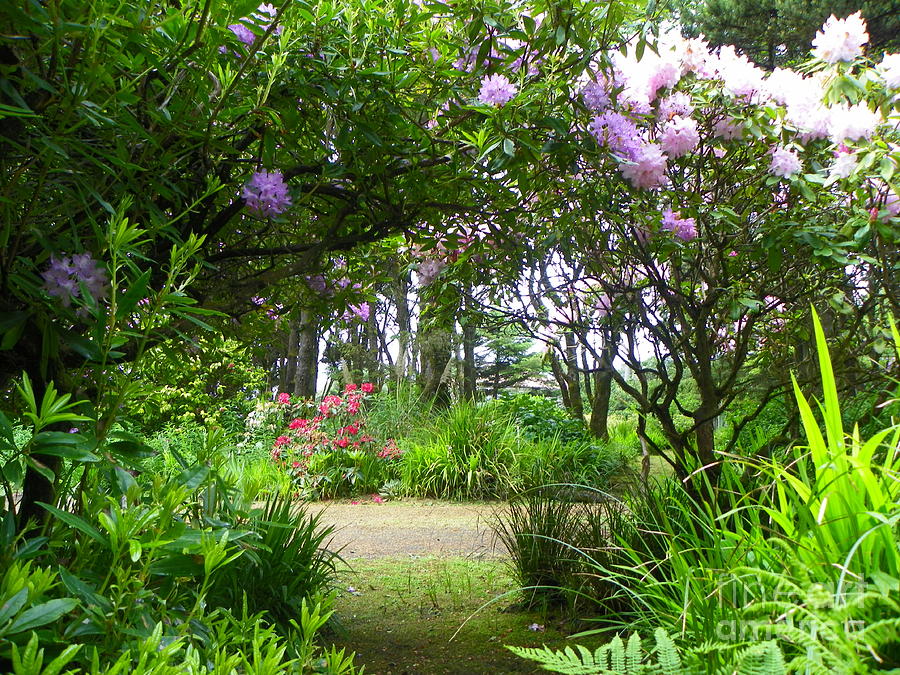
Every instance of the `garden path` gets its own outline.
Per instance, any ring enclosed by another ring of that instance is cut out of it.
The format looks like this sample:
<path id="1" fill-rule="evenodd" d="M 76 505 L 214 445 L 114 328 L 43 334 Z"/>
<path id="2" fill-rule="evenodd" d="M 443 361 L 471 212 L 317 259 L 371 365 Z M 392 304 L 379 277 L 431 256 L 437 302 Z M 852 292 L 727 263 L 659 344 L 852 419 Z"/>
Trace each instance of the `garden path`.
<path id="1" fill-rule="evenodd" d="M 352 500 L 315 503 L 308 506 L 311 513 L 321 513 L 322 523 L 336 527 L 330 550 L 339 550 L 344 559 L 361 558 L 400 558 L 412 556 L 458 557 L 484 559 L 505 557 L 506 552 L 496 540 L 491 525 L 503 503 L 453 503 L 425 500 L 412 500 L 375 502 L 371 496 Z"/>

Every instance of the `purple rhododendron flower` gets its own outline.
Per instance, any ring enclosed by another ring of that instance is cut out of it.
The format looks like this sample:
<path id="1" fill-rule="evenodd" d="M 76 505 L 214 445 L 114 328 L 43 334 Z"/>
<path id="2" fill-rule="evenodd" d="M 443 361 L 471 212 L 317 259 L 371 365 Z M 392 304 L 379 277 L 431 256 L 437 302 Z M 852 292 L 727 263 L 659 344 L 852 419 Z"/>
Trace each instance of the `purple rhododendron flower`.
<path id="1" fill-rule="evenodd" d="M 368 321 L 370 314 L 370 307 L 368 302 L 364 302 L 357 305 L 349 305 L 349 309 L 360 321 L 364 322 Z"/>
<path id="2" fill-rule="evenodd" d="M 697 237 L 696 224 L 694 218 L 680 218 L 680 212 L 674 212 L 670 209 L 666 209 L 663 213 L 662 226 L 663 230 L 671 231 L 674 235 L 686 241 L 692 240 Z"/>
<path id="3" fill-rule="evenodd" d="M 643 142 L 637 126 L 632 120 L 619 113 L 611 111 L 593 118 L 589 130 L 599 144 L 608 146 L 614 153 L 628 159 L 635 157 Z"/>
<path id="4" fill-rule="evenodd" d="M 244 185 L 242 192 L 242 196 L 248 208 L 262 216 L 276 216 L 285 212 L 292 203 L 287 186 L 284 182 L 282 173 L 278 171 L 273 172 L 259 171 Z"/>
<path id="5" fill-rule="evenodd" d="M 517 92 L 517 88 L 505 76 L 497 74 L 483 78 L 479 94 L 479 101 L 485 104 L 490 105 L 502 106 L 514 98 Z"/>
<path id="6" fill-rule="evenodd" d="M 247 27 L 239 23 L 237 24 L 232 24 L 228 26 L 229 30 L 237 37 L 239 41 L 243 43 L 249 47 L 253 45 L 256 38 L 255 34 Z"/>
<path id="7" fill-rule="evenodd" d="M 586 107 L 591 110 L 597 112 L 601 112 L 609 105 L 610 99 L 605 81 L 591 81 L 582 88 L 581 92 L 582 98 Z"/>
<path id="8" fill-rule="evenodd" d="M 109 279 L 106 269 L 88 253 L 80 253 L 69 257 L 57 258 L 52 255 L 48 268 L 41 275 L 45 282 L 44 288 L 50 296 L 59 298 L 64 306 L 69 307 L 73 299 L 80 297 L 83 288 L 96 303 L 106 296 L 109 290 Z"/>
<path id="9" fill-rule="evenodd" d="M 815 56 L 827 62 L 832 64 L 842 61 L 850 61 L 862 54 L 862 48 L 869 40 L 866 28 L 866 22 L 858 11 L 844 19 L 838 19 L 832 14 L 823 26 L 822 30 L 818 31 L 813 41 L 813 52 Z"/>

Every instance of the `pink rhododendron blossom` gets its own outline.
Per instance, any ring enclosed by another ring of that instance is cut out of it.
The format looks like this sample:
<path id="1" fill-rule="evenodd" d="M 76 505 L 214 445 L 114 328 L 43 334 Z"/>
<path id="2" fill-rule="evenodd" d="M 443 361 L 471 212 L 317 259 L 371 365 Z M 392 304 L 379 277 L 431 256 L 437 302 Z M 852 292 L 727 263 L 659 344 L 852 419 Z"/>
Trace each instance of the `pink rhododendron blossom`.
<path id="1" fill-rule="evenodd" d="M 881 62 L 877 68 L 878 72 L 884 80 L 886 86 L 891 89 L 900 89 L 900 54 L 885 54 Z"/>
<path id="2" fill-rule="evenodd" d="M 667 121 L 676 116 L 688 117 L 694 112 L 694 107 L 688 94 L 681 92 L 677 92 L 661 100 L 659 105 L 658 114 L 658 118 L 662 121 Z"/>
<path id="3" fill-rule="evenodd" d="M 283 392 L 277 396 L 277 402 L 281 404 L 291 404 L 290 394 Z"/>
<path id="4" fill-rule="evenodd" d="M 418 274 L 419 285 L 423 287 L 431 284 L 437 277 L 447 264 L 435 259 L 428 259 L 420 262 L 417 270 Z"/>
<path id="5" fill-rule="evenodd" d="M 517 88 L 504 75 L 496 74 L 491 76 L 485 77 L 482 81 L 479 93 L 479 101 L 487 105 L 502 106 L 514 98 L 517 92 Z"/>
<path id="6" fill-rule="evenodd" d="M 372 496 L 372 501 L 377 504 L 383 504 L 385 500 L 380 496 L 376 494 Z"/>
<path id="7" fill-rule="evenodd" d="M 831 64 L 843 61 L 850 61 L 862 54 L 862 49 L 869 39 L 866 29 L 866 24 L 859 11 L 843 19 L 837 19 L 833 14 L 824 24 L 822 30 L 818 31 L 813 41 L 813 55 Z"/>
<path id="8" fill-rule="evenodd" d="M 666 154 L 674 158 L 681 157 L 695 148 L 699 143 L 700 138 L 696 121 L 691 118 L 676 116 L 665 125 L 659 139 L 661 147 Z"/>
<path id="9" fill-rule="evenodd" d="M 670 209 L 666 209 L 663 213 L 662 224 L 662 229 L 670 231 L 676 236 L 686 241 L 692 240 L 697 237 L 697 232 L 694 218 L 680 218 L 680 212 L 674 212 Z"/>
<path id="10" fill-rule="evenodd" d="M 724 140 L 729 140 L 740 139 L 743 134 L 743 124 L 734 120 L 729 118 L 725 118 L 716 122 L 713 129 L 713 135 Z"/>
<path id="11" fill-rule="evenodd" d="M 829 170 L 829 177 L 834 178 L 840 178 L 844 179 L 849 177 L 853 172 L 857 165 L 857 158 L 856 154 L 847 150 L 848 151 L 835 153 L 835 159 Z"/>
<path id="12" fill-rule="evenodd" d="M 598 297 L 594 305 L 594 309 L 599 319 L 602 319 L 609 315 L 612 307 L 612 298 L 606 293 L 602 293 Z"/>
<path id="13" fill-rule="evenodd" d="M 790 177 L 799 172 L 802 167 L 802 163 L 797 152 L 789 150 L 783 147 L 775 147 L 771 154 L 770 173 L 776 176 L 783 177 Z"/>
<path id="14" fill-rule="evenodd" d="M 746 56 L 737 53 L 732 45 L 720 48 L 715 68 L 717 77 L 723 81 L 725 91 L 735 97 L 740 98 L 749 98 L 756 94 L 765 90 L 765 72 L 749 61 Z"/>
<path id="15" fill-rule="evenodd" d="M 660 89 L 670 88 L 675 86 L 681 78 L 681 68 L 672 61 L 660 59 L 655 60 L 651 68 L 647 84 L 647 91 L 648 97 L 651 102 L 655 99 Z"/>
<path id="16" fill-rule="evenodd" d="M 788 101 L 795 95 L 798 90 L 805 88 L 805 81 L 802 75 L 793 70 L 781 68 L 776 68 L 768 77 L 765 81 L 765 90 L 768 96 L 774 101 L 782 105 L 787 105 Z"/>
<path id="17" fill-rule="evenodd" d="M 846 140 L 857 141 L 870 138 L 882 120 L 880 113 L 870 110 L 864 102 L 854 105 L 835 105 L 828 110 L 830 115 L 828 126 L 829 134 L 833 142 L 840 143 Z"/>
<path id="18" fill-rule="evenodd" d="M 287 186 L 280 171 L 271 172 L 260 171 L 255 173 L 250 180 L 243 187 L 242 196 L 248 208 L 260 215 L 269 217 L 278 215 L 285 212 L 292 203 Z"/>
<path id="19" fill-rule="evenodd" d="M 287 436 L 278 436 L 274 442 L 274 447 L 281 447 L 289 444 L 292 440 Z"/>
<path id="20" fill-rule="evenodd" d="M 374 385 L 370 382 L 364 382 L 361 386 L 361 391 L 368 394 L 368 393 L 372 393 L 374 390 Z"/>
<path id="21" fill-rule="evenodd" d="M 635 187 L 641 189 L 647 189 L 660 186 L 665 183 L 666 157 L 658 144 L 648 143 L 639 147 L 633 156 L 632 161 L 620 164 L 619 168 L 624 177 Z"/>

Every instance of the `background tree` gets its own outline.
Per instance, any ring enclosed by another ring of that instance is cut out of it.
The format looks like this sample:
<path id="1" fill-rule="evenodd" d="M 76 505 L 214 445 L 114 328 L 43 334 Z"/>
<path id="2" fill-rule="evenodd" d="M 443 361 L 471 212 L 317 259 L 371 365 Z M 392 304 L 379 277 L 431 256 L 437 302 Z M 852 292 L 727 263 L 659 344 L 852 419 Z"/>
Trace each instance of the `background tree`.
<path id="1" fill-rule="evenodd" d="M 808 57 L 812 40 L 829 16 L 845 17 L 859 10 L 867 22 L 869 34 L 869 53 L 874 57 L 885 51 L 895 51 L 900 43 L 900 3 L 895 0 L 830 0 L 826 2 L 815 0 L 705 0 L 697 4 L 675 0 L 674 8 L 685 35 L 695 37 L 702 35 L 714 46 L 732 45 L 755 62 L 771 71 L 777 66 L 799 63 Z"/>

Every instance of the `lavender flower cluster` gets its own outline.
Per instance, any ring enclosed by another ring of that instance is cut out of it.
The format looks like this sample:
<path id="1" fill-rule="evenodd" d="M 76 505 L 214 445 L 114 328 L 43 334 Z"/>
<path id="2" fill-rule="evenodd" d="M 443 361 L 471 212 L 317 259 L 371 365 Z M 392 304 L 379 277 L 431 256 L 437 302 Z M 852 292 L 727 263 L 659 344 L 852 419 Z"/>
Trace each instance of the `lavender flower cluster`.
<path id="1" fill-rule="evenodd" d="M 266 217 L 273 217 L 285 212 L 293 204 L 288 192 L 288 188 L 280 171 L 271 172 L 260 171 L 255 173 L 250 180 L 243 187 L 242 196 L 248 208 L 259 215 Z"/>
<path id="2" fill-rule="evenodd" d="M 88 253 L 83 253 L 59 258 L 52 256 L 48 267 L 41 275 L 45 283 L 43 287 L 50 296 L 59 298 L 63 306 L 70 307 L 73 301 L 81 297 L 82 290 L 96 302 L 107 296 L 109 291 L 109 279 L 105 268 Z"/>

